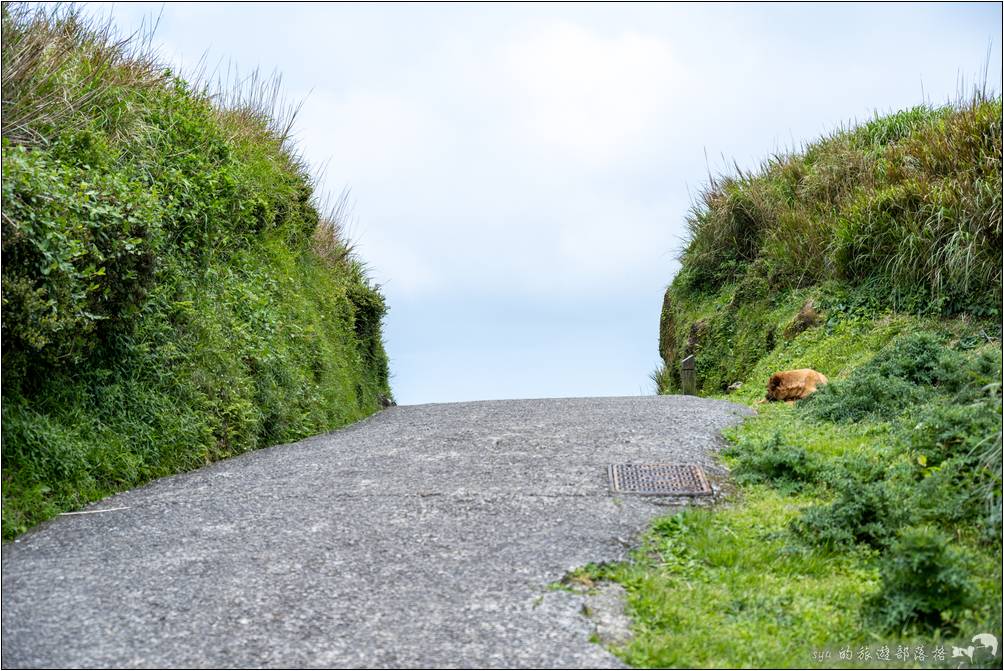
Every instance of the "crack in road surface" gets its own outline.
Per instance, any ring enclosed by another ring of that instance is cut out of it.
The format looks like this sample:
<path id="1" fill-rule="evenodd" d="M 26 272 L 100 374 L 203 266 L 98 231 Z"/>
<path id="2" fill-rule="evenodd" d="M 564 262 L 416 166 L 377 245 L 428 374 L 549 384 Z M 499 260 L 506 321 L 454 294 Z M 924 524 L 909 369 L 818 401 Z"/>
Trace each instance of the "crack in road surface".
<path id="1" fill-rule="evenodd" d="M 91 509 L 122 508 L 102 514 L 58 517 L 3 548 L 3 667 L 613 667 L 621 662 L 590 641 L 591 625 L 581 614 L 583 596 L 547 588 L 571 569 L 591 562 L 619 560 L 626 556 L 625 539 L 635 538 L 654 516 L 667 512 L 666 500 L 608 494 L 607 464 L 618 462 L 699 463 L 714 473 L 720 430 L 751 411 L 727 402 L 679 396 L 495 401 L 394 407 L 344 429 L 291 444 L 255 451 L 111 497 Z"/>

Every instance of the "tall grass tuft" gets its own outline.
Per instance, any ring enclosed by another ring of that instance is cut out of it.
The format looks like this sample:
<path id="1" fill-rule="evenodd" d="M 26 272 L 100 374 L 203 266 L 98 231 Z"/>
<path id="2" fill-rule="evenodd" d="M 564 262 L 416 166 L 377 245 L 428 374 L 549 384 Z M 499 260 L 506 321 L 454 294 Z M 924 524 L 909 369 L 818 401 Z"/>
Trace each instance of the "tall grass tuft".
<path id="1" fill-rule="evenodd" d="M 129 117 L 127 109 L 115 104 L 114 91 L 121 86 L 139 90 L 165 84 L 167 75 L 156 62 L 145 35 L 119 36 L 110 22 L 100 22 L 86 16 L 79 7 L 72 5 L 50 6 L 16 2 L 3 3 L 2 98 L 2 136 L 13 142 L 25 145 L 46 144 L 55 129 L 80 128 L 96 116 L 103 115 L 107 124 L 119 124 Z"/>
<path id="2" fill-rule="evenodd" d="M 941 107 L 920 106 L 839 131 L 799 152 L 771 157 L 756 174 L 737 173 L 712 178 L 688 216 L 688 238 L 681 258 L 683 291 L 712 292 L 753 272 L 766 277 L 777 291 L 833 280 L 877 286 L 896 307 L 923 305 L 944 314 L 1000 315 L 1001 311 L 1002 181 L 1001 99 L 980 89 L 964 100 Z"/>
<path id="3" fill-rule="evenodd" d="M 317 226 L 314 231 L 311 244 L 312 249 L 316 255 L 326 263 L 334 267 L 345 266 L 353 257 L 353 245 L 347 241 L 346 232 L 351 223 L 353 206 L 350 189 L 346 187 L 333 201 L 324 206 Z"/>

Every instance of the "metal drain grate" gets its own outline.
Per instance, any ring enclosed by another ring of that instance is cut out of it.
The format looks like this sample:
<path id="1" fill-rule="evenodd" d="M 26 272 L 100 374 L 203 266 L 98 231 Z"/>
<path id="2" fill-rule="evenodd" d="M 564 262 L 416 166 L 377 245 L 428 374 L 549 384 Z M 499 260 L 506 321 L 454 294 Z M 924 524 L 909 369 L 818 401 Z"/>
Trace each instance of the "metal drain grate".
<path id="1" fill-rule="evenodd" d="M 702 467 L 694 465 L 666 464 L 611 464 L 608 470 L 611 492 L 647 495 L 683 496 L 692 496 L 709 495 L 713 493 Z"/>

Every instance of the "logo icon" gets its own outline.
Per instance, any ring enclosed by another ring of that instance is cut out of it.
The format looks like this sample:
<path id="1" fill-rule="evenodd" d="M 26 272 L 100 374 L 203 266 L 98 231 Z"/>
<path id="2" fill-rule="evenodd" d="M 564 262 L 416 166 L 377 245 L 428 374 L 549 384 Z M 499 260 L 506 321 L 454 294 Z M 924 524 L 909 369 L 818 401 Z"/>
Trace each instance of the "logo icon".
<path id="1" fill-rule="evenodd" d="M 952 658 L 964 657 L 969 659 L 970 664 L 973 660 L 973 656 L 976 650 L 983 648 L 989 650 L 989 656 L 994 658 L 998 649 L 998 639 L 992 634 L 986 633 L 982 633 L 975 636 L 971 639 L 971 643 L 977 644 L 964 647 L 965 648 L 952 646 Z"/>
<path id="2" fill-rule="evenodd" d="M 991 657 L 996 655 L 998 648 L 998 640 L 994 635 L 987 633 L 981 633 L 972 638 L 972 643 L 978 643 L 977 647 L 989 648 Z"/>

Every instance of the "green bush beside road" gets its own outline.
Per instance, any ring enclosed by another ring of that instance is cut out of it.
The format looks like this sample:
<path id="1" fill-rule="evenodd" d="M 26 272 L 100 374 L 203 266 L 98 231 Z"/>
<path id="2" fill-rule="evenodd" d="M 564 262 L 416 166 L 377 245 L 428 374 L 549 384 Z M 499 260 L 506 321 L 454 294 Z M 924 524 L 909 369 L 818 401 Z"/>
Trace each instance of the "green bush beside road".
<path id="1" fill-rule="evenodd" d="M 157 477 L 198 467 L 214 460 L 341 426 L 374 412 L 389 395 L 387 359 L 380 339 L 385 303 L 340 235 L 338 219 L 318 211 L 312 180 L 288 139 L 288 118 L 267 94 L 269 84 L 259 82 L 218 96 L 194 88 L 150 58 L 139 41 L 121 41 L 108 28 L 88 23 L 75 9 L 48 9 L 8 3 L 3 8 L 3 383 L 3 536 L 7 540 L 50 516 Z"/>

